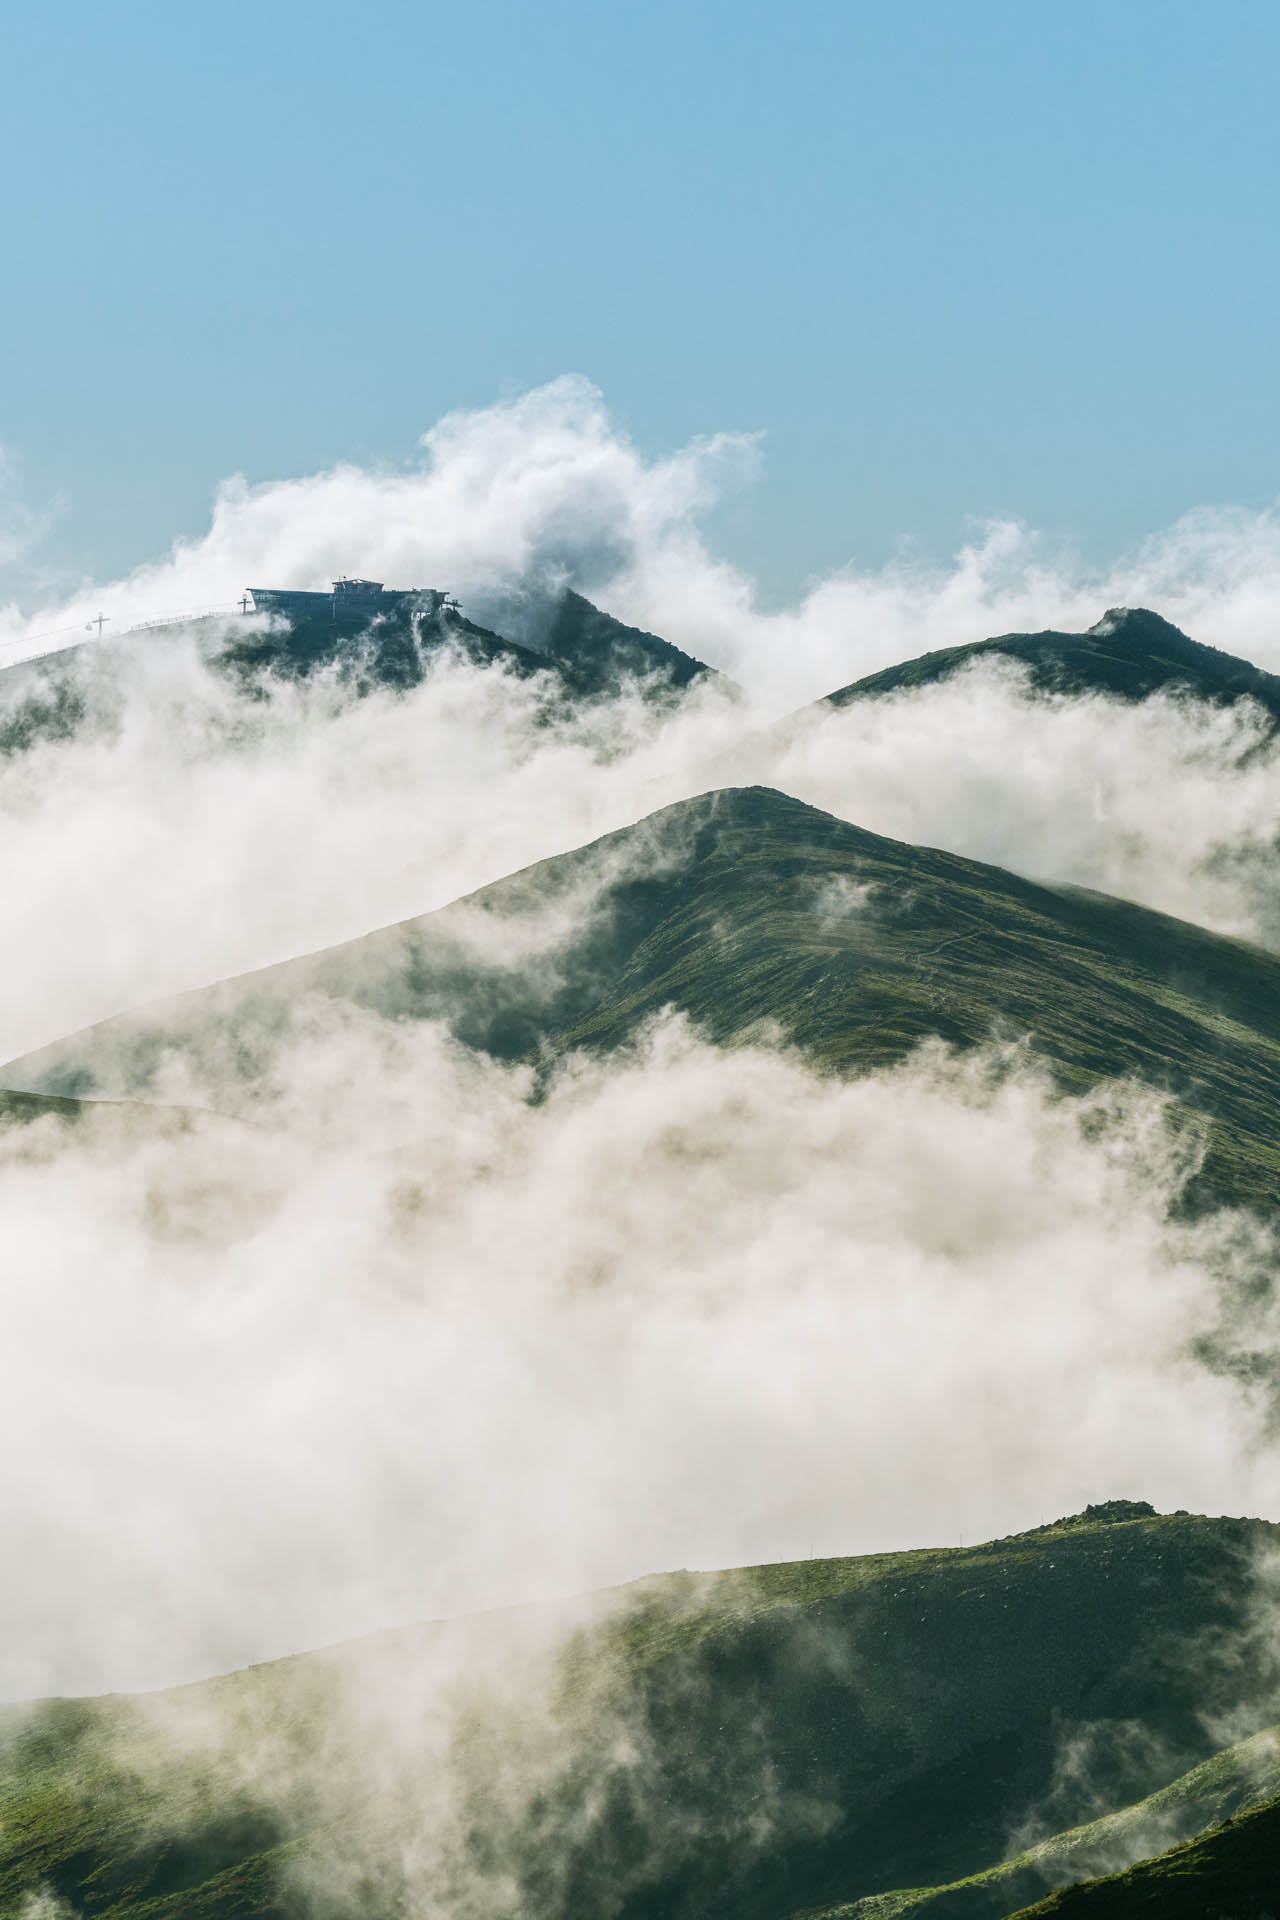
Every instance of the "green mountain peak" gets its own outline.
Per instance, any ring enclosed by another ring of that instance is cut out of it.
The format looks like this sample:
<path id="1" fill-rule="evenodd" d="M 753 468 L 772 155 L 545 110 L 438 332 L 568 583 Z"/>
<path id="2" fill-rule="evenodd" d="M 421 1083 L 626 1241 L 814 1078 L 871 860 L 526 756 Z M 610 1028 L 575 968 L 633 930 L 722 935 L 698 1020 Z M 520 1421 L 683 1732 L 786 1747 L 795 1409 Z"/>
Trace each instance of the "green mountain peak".
<path id="1" fill-rule="evenodd" d="M 686 1013 L 710 1040 L 729 1046 L 779 1031 L 823 1070 L 852 1074 L 891 1066 L 931 1037 L 963 1049 L 1016 1038 L 1069 1090 L 1084 1091 L 1109 1078 L 1140 1078 L 1207 1117 L 1208 1151 L 1195 1193 L 1274 1208 L 1280 1173 L 1273 1117 L 1280 1072 L 1280 957 L 1149 910 L 1077 888 L 1048 887 L 978 861 L 877 836 L 770 788 L 718 790 L 671 806 L 629 828 L 518 873 L 440 911 L 102 1023 L 9 1064 L 3 1079 L 16 1090 L 73 1097 L 153 1098 L 161 1063 L 185 1052 L 243 1085 L 264 1069 L 306 994 L 359 1006 L 393 1020 L 444 1020 L 459 1040 L 502 1058 L 547 1062 L 579 1047 L 601 1052 L 628 1044 L 646 1019 L 672 1007 Z M 502 928 L 501 960 L 477 932 Z"/>

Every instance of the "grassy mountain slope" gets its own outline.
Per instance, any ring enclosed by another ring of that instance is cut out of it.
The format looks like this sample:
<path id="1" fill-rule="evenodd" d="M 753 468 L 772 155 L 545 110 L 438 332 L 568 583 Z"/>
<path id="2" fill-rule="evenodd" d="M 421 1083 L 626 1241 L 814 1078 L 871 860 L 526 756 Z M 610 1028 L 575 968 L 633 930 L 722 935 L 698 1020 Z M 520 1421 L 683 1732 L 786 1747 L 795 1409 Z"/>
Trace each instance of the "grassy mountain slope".
<path id="1" fill-rule="evenodd" d="M 783 1920 L 909 1886 L 944 1883 L 999 1863 L 1012 1833 L 1048 1801 L 1061 1818 L 1142 1799 L 1212 1756 L 1204 1711 L 1269 1713 L 1276 1679 L 1253 1621 L 1256 1559 L 1278 1536 L 1261 1523 L 1153 1515 L 1138 1504 L 1117 1503 L 1072 1520 L 972 1549 L 930 1550 L 643 1580 L 592 1609 L 540 1610 L 559 1646 L 537 1698 L 528 1683 L 530 1611 L 403 1630 L 158 1696 L 51 1702 L 9 1711 L 0 1725 L 0 1914 L 41 1886 L 71 1900 L 87 1920 L 271 1920 L 305 1913 L 394 1915 L 437 1910 L 515 1912 L 535 1920 Z M 443 1741 L 424 1675 L 447 1673 L 455 1717 Z M 1064 1783 L 1061 1754 L 1080 1737 L 1090 1740 L 1090 1779 Z M 393 1701 L 394 1735 L 371 1700 Z"/>
<path id="2" fill-rule="evenodd" d="M 66 1121 L 73 1121 L 81 1117 L 87 1103 L 73 1098 L 11 1091 L 0 1091 L 0 1127 L 15 1124 L 23 1124 L 45 1117 Z"/>
<path id="3" fill-rule="evenodd" d="M 670 1004 L 687 1011 L 716 1042 L 733 1043 L 772 1025 L 827 1069 L 853 1073 L 895 1062 L 928 1035 L 964 1048 L 1000 1036 L 1025 1037 L 1068 1087 L 1082 1089 L 1107 1076 L 1135 1074 L 1209 1116 L 1209 1150 L 1202 1191 L 1272 1205 L 1280 1170 L 1273 1115 L 1280 1076 L 1280 958 L 1127 903 L 1076 889 L 1044 887 L 974 861 L 877 837 L 766 788 L 702 795 L 574 853 L 532 867 L 446 909 L 328 950 L 115 1019 L 10 1064 L 3 1076 L 11 1087 L 64 1095 L 158 1096 L 166 1056 L 183 1054 L 216 1083 L 261 1071 L 309 995 L 356 1003 L 396 1020 L 447 1019 L 460 1039 L 509 1059 L 577 1046 L 608 1048 L 626 1042 L 645 1018 Z"/>
<path id="4" fill-rule="evenodd" d="M 1110 1874 L 1120 1861 L 1145 1864 L 1217 1825 L 1274 1805 L 1280 1795 L 1280 1727 L 1269 1728 L 1224 1750 L 1132 1806 L 1102 1816 L 1068 1831 L 1052 1834 L 997 1865 L 947 1885 L 875 1895 L 828 1909 L 811 1920 L 1001 1920 L 1026 1899 L 1038 1902 L 1045 1885 L 1061 1887 L 1091 1880 L 1097 1874 Z"/>
<path id="5" fill-rule="evenodd" d="M 1263 671 L 1247 661 L 1193 640 L 1155 613 L 1141 608 L 1112 608 L 1083 635 L 1049 631 L 1033 634 L 1006 634 L 975 643 L 934 651 L 860 679 L 828 696 L 825 704 L 840 707 L 856 700 L 917 688 L 945 679 L 976 661 L 1007 657 L 1028 667 L 1033 686 L 1044 692 L 1082 694 L 1103 693 L 1126 700 L 1141 700 L 1158 691 L 1183 690 L 1215 704 L 1248 696 L 1280 720 L 1280 677 Z"/>
<path id="6" fill-rule="evenodd" d="M 1280 1795 L 1159 1857 L 1114 1875 L 1063 1890 L 1019 1911 L 1018 1920 L 1273 1920 L 1280 1911 Z"/>

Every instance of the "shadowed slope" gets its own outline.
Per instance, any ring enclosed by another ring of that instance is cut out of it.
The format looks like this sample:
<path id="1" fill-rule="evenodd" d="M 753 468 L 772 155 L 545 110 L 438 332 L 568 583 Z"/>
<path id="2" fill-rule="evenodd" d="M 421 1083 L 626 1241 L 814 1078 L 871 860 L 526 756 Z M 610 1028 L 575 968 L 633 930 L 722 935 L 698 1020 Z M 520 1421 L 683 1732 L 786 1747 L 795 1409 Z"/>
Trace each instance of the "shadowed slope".
<path id="1" fill-rule="evenodd" d="M 809 1920 L 1001 1920 L 1024 1900 L 1039 1902 L 1046 1887 L 1061 1888 L 1113 1874 L 1122 1884 L 1130 1878 L 1128 1870 L 1115 1873 L 1121 1863 L 1149 1863 L 1167 1851 L 1181 1853 L 1188 1840 L 1229 1819 L 1238 1824 L 1256 1810 L 1274 1807 L 1280 1794 L 1280 1727 L 1269 1728 L 1227 1748 L 1137 1803 L 1036 1842 L 996 1866 L 945 1885 L 872 1896 L 826 1909 Z M 1047 1901 L 1044 1912 L 1058 1912 L 1058 1902 Z M 1074 1903 L 1066 1902 L 1061 1911 L 1074 1912 Z M 1088 1902 L 1081 1902 L 1081 1913 L 1091 1912 Z"/>
<path id="2" fill-rule="evenodd" d="M 480 666 L 499 664 L 522 676 L 545 670 L 546 662 L 529 650 L 469 620 L 458 608 L 444 605 L 436 593 L 410 594 L 375 617 L 305 615 L 276 620 L 267 631 L 234 637 L 210 658 L 217 671 L 246 680 L 265 674 L 299 679 L 321 670 L 334 669 L 365 689 L 380 686 L 403 689 L 420 683 L 434 657 L 447 647 Z"/>
<path id="3" fill-rule="evenodd" d="M 323 672 L 333 672 L 361 693 L 382 687 L 402 690 L 421 681 L 431 661 L 447 648 L 481 666 L 499 664 L 522 677 L 548 671 L 548 660 L 472 623 L 454 609 L 435 605 L 437 595 L 411 596 L 377 619 L 300 617 L 249 626 L 228 616 L 203 618 L 85 643 L 0 670 L 0 753 L 18 753 L 42 740 L 70 738 L 87 723 L 116 715 L 133 667 L 158 653 L 193 645 L 208 671 L 248 691 L 276 680 L 298 681 Z"/>
<path id="4" fill-rule="evenodd" d="M 572 590 L 566 590 L 557 601 L 552 617 L 539 634 L 537 646 L 574 676 L 576 682 L 604 693 L 626 676 L 655 676 L 677 689 L 715 671 L 658 636 L 623 624 Z"/>
<path id="5" fill-rule="evenodd" d="M 1275 1920 L 1280 1910 L 1280 1800 L 1280 1796 L 1156 1858 L 1115 1875 L 1065 1889 L 1019 1911 L 1016 1920 Z"/>
<path id="6" fill-rule="evenodd" d="M 590 1602 L 407 1629 L 158 1696 L 47 1703 L 7 1715 L 0 1768 L 0 1912 L 15 1913 L 24 1893 L 44 1886 L 71 1900 L 87 1920 L 180 1920 L 492 1910 L 542 1920 L 776 1920 L 903 1887 L 944 1882 L 999 1862 L 1010 1834 L 1051 1792 L 1065 1819 L 1104 1800 L 1121 1808 L 1211 1757 L 1205 1709 L 1267 1715 L 1275 1679 L 1253 1625 L 1255 1562 L 1278 1532 L 1259 1523 L 1156 1515 L 1120 1501 L 1073 1520 L 969 1550 L 931 1550 L 652 1578 Z M 1086 1732 L 1094 1762 L 1073 1803 L 1056 1766 L 1065 1743 Z"/>
<path id="7" fill-rule="evenodd" d="M 208 670 L 249 691 L 275 680 L 295 681 L 330 672 L 361 694 L 380 688 L 403 691 L 420 683 L 438 658 L 447 651 L 480 667 L 497 666 L 522 678 L 547 676 L 551 697 L 587 699 L 617 692 L 626 680 L 638 681 L 650 699 L 668 699 L 711 670 L 657 637 L 623 626 L 574 593 L 564 594 L 538 647 L 519 644 L 470 620 L 435 592 L 392 595 L 379 613 L 300 613 L 248 625 L 230 616 L 202 618 L 84 643 L 0 670 L 0 753 L 19 752 L 43 739 L 67 739 L 91 718 L 112 713 L 120 701 L 120 685 L 136 660 L 164 648 L 194 643 Z"/>
<path id="8" fill-rule="evenodd" d="M 69 1097 L 8 1091 L 0 1091 L 0 1126 L 11 1124 L 24 1124 L 45 1117 L 72 1122 L 80 1117 L 88 1103 Z"/>
<path id="9" fill-rule="evenodd" d="M 1158 692 L 1180 690 L 1217 704 L 1245 697 L 1258 701 L 1275 719 L 1280 719 L 1280 678 L 1244 660 L 1193 640 L 1157 614 L 1145 609 L 1114 608 L 1083 635 L 1049 631 L 1033 634 L 1008 634 L 969 644 L 930 652 L 863 678 L 827 696 L 824 704 L 839 708 L 860 699 L 919 688 L 946 679 L 975 662 L 1006 658 L 1027 666 L 1033 687 L 1045 693 L 1104 694 L 1134 702 Z"/>
<path id="10" fill-rule="evenodd" d="M 1077 889 L 1043 887 L 978 862 L 870 834 L 766 788 L 703 795 L 574 853 L 532 867 L 443 910 L 343 945 L 119 1017 L 9 1064 L 3 1075 L 12 1087 L 75 1096 L 179 1097 L 174 1061 L 211 1090 L 253 1081 L 319 998 L 401 1020 L 444 1019 L 462 1041 L 509 1059 L 625 1044 L 648 1016 L 673 1005 L 726 1045 L 770 1031 L 789 1039 L 823 1067 L 848 1074 L 891 1064 L 931 1035 L 959 1047 L 1024 1037 L 1069 1088 L 1084 1089 L 1109 1076 L 1136 1075 L 1210 1117 L 1210 1150 L 1201 1191 L 1271 1205 L 1280 1168 L 1273 1113 L 1280 1079 L 1280 958 L 1144 909 Z"/>

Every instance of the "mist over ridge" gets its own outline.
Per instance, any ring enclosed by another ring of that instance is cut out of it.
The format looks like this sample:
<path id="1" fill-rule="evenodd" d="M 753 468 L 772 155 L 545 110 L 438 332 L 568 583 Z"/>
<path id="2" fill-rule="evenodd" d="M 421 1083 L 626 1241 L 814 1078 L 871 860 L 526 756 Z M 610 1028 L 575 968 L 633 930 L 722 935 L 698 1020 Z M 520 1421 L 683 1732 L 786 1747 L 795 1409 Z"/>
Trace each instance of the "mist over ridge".
<path id="1" fill-rule="evenodd" d="M 770 613 L 758 607 L 750 580 L 710 552 L 701 524 L 716 501 L 753 482 L 762 457 L 758 435 L 725 432 L 697 439 L 666 458 L 648 459 L 615 423 L 598 388 L 580 375 L 565 375 L 510 401 L 447 415 L 421 437 L 422 461 L 398 470 L 346 466 L 251 488 L 233 478 L 219 487 L 206 535 L 177 540 L 168 558 L 143 563 L 121 581 L 92 583 L 27 615 L 11 603 L 0 636 L 11 657 L 82 638 L 85 623 L 104 610 L 113 626 L 234 602 L 249 580 L 316 588 L 352 567 L 392 583 L 444 586 L 461 596 L 475 619 L 516 639 L 550 591 L 569 584 L 625 621 L 663 636 L 778 705 L 816 698 L 867 673 L 935 648 L 977 642 L 994 633 L 1086 629 L 1107 606 L 1154 606 L 1177 625 L 1266 668 L 1280 667 L 1280 525 L 1275 514 L 1209 504 L 1186 515 L 1105 570 L 1089 569 L 1012 518 L 983 524 L 948 565 L 906 556 L 875 574 L 851 568 L 813 584 L 797 606 Z"/>
<path id="2" fill-rule="evenodd" d="M 553 659 L 503 643 L 465 620 L 407 656 L 353 639 L 333 662 L 284 673 L 254 635 L 174 628 L 0 675 L 17 750 L 0 757 L 0 883 L 30 938 L 5 952 L 0 1052 L 9 1056 L 137 1003 L 332 943 L 422 911 L 641 818 L 663 803 L 729 782 L 763 781 L 870 830 L 986 860 L 1043 881 L 1089 885 L 1234 935 L 1278 939 L 1272 852 L 1280 809 L 1280 753 L 1266 709 L 1247 695 L 1197 701 L 1176 672 L 1136 702 L 1104 690 L 1039 690 L 1016 654 L 987 650 L 962 671 L 835 707 L 820 704 L 775 729 L 752 724 L 758 711 L 711 674 L 692 680 L 682 698 L 651 699 L 658 677 L 577 691 Z"/>
<path id="3" fill-rule="evenodd" d="M 990 1920 L 1025 1891 L 1166 1845 L 1264 1792 L 1276 1617 L 1268 1533 L 1185 1512 L 1280 1513 L 1275 1215 L 1280 778 L 1264 520 L 1187 526 L 1099 588 L 1039 562 L 1022 534 L 992 532 L 945 578 L 911 570 L 823 583 L 791 614 L 763 614 L 697 535 L 716 469 L 749 455 L 727 440 L 646 464 L 579 382 L 437 427 L 417 474 L 340 473 L 221 497 L 210 534 L 99 598 L 120 621 L 235 576 L 306 586 L 345 562 L 463 599 L 344 630 L 218 614 L 75 647 L 0 673 L 0 886 L 20 935 L 0 953 L 0 1082 L 0 1128 L 5 1316 L 23 1363 L 3 1409 L 8 1453 L 28 1464 L 0 1513 L 0 1550 L 24 1577 L 0 1598 L 0 1690 L 9 1698 L 153 1687 L 243 1667 L 162 1736 L 135 1705 L 16 1713 L 0 1795 L 61 1873 L 58 1832 L 22 1797 L 34 1750 L 59 1807 L 83 1763 L 102 1784 L 100 1844 L 187 1911 L 163 1861 L 227 1860 L 227 1918 L 354 1914 L 713 1914 L 694 1838 L 753 1864 L 740 1893 L 770 1920 L 794 1865 L 809 1914 L 977 1873 Z M 484 1625 L 403 1635 L 349 1692 L 258 1721 L 252 1663 L 409 1621 L 585 1592 L 671 1568 L 725 1568 L 733 1620 L 702 1643 L 702 1574 L 582 1608 L 632 1623 L 574 1672 L 570 1738 L 556 1678 L 576 1627 L 488 1672 Z M 878 1639 L 923 1624 L 933 1603 L 896 1560 L 866 1617 L 848 1555 L 931 1550 L 964 1536 L 996 1543 L 987 1559 L 943 1565 L 941 1642 L 966 1620 L 985 1680 L 954 1674 L 955 1751 Z M 1106 1616 L 1107 1686 L 1038 1701 L 1032 1636 L 1060 1603 L 1065 1644 Z M 1166 1718 L 1132 1633 L 1164 1606 L 1191 1634 Z M 1004 1622 L 965 1568 L 1002 1582 L 1013 1564 L 1043 1599 Z M 847 1825 L 881 1775 L 901 1797 L 880 1841 Z M 742 1797 L 681 1820 L 660 1813 L 721 1770 Z M 1061 1603 L 1053 1515 L 1085 1514 L 1061 1551 L 1082 1583 Z M 948 1769 L 949 1825 L 930 1827 L 931 1767 Z M 785 1658 L 757 1597 L 785 1589 Z M 37 1884 L 0 1849 L 0 1895 Z M 314 1709 L 316 1774 L 289 1747 Z M 836 1685 L 849 1719 L 831 1734 L 819 1704 Z M 174 1734 L 175 1802 L 152 1771 Z M 869 1759 L 845 1738 L 869 1714 Z"/>
<path id="4" fill-rule="evenodd" d="M 840 5 L 424 6 L 52 9 L 20 0 L 5 37 L 4 395 L 0 444 L 0 1920 L 1280 1920 L 1280 396 L 1273 377 L 1280 210 L 1279 15 L 1266 9 Z"/>

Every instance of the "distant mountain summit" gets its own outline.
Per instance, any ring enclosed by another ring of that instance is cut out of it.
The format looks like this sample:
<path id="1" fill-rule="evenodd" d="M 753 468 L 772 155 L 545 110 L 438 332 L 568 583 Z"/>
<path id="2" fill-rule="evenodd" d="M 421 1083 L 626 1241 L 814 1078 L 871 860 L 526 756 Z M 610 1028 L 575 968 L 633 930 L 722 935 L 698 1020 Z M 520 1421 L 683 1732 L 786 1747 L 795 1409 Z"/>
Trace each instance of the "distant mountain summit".
<path id="1" fill-rule="evenodd" d="M 499 658 L 518 671 L 553 670 L 574 694 L 589 696 L 617 692 L 626 680 L 642 681 L 648 693 L 679 690 L 714 670 L 656 635 L 624 624 L 572 590 L 563 590 L 551 601 L 547 617 L 516 641 L 464 617 L 458 599 L 437 589 L 388 589 L 381 582 L 345 578 L 334 582 L 331 594 L 251 587 L 255 610 L 280 616 L 268 637 L 233 650 L 235 659 L 269 657 L 287 671 L 305 671 L 322 660 L 350 655 L 354 638 L 364 637 L 365 670 L 396 684 L 422 676 L 426 654 L 448 640 L 487 661 Z"/>
<path id="2" fill-rule="evenodd" d="M 450 653 L 480 667 L 498 666 L 522 679 L 546 675 L 548 695 L 573 701 L 613 695 L 627 685 L 638 687 L 650 704 L 677 700 L 687 686 L 714 670 L 655 635 L 626 626 L 571 590 L 556 597 L 549 619 L 527 645 L 471 620 L 454 597 L 437 588 L 392 589 L 376 581 L 341 579 L 327 592 L 261 587 L 248 589 L 240 618 L 227 614 L 175 621 L 87 642 L 0 669 L 0 754 L 18 752 L 42 739 L 71 737 L 92 713 L 100 717 L 119 702 L 126 670 L 138 657 L 193 638 L 209 671 L 244 688 L 332 673 L 360 695 L 382 688 L 403 691 L 421 683 L 441 656 Z M 268 627 L 254 616 L 271 615 Z"/>
<path id="3" fill-rule="evenodd" d="M 239 679 L 264 674 L 292 680 L 331 668 L 364 690 L 379 686 L 403 689 L 421 683 L 433 658 L 449 647 L 481 666 L 498 663 L 521 675 L 542 670 L 545 663 L 535 653 L 469 619 L 454 596 L 436 588 L 386 589 L 380 582 L 340 579 L 329 594 L 259 587 L 249 589 L 256 613 L 273 615 L 273 625 L 223 637 L 207 658 L 216 671 Z"/>
<path id="4" fill-rule="evenodd" d="M 960 646 L 932 651 L 863 678 L 828 695 L 823 704 L 839 708 L 856 701 L 945 681 L 974 662 L 995 657 L 1016 660 L 1028 668 L 1033 686 L 1046 693 L 1101 694 L 1136 702 L 1162 691 L 1183 691 L 1219 705 L 1249 696 L 1280 721 L 1280 676 L 1265 672 L 1248 661 L 1196 641 L 1149 608 L 1110 608 L 1096 624 L 1080 635 L 1051 630 L 1035 633 L 1011 633 Z"/>
<path id="5" fill-rule="evenodd" d="M 542 651 L 577 678 L 602 691 L 623 676 L 660 676 L 677 689 L 716 671 L 655 634 L 623 624 L 574 591 L 566 590 L 559 598 L 552 619 L 538 640 Z"/>

